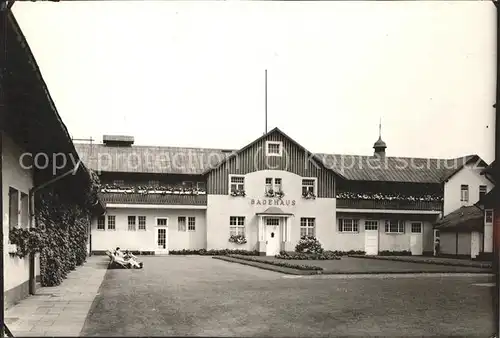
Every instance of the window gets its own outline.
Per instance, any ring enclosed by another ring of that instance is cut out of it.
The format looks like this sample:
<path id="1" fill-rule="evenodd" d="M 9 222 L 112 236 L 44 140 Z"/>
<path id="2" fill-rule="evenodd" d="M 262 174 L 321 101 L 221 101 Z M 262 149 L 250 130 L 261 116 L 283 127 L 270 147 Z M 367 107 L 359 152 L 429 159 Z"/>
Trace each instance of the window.
<path id="1" fill-rule="evenodd" d="M 266 144 L 266 156 L 282 156 L 282 142 L 272 141 L 267 141 Z"/>
<path id="2" fill-rule="evenodd" d="M 230 190 L 231 192 L 244 190 L 244 176 L 231 176 L 230 181 Z"/>
<path id="3" fill-rule="evenodd" d="M 124 180 L 114 180 L 113 183 L 113 185 L 119 186 L 123 186 L 124 184 Z"/>
<path id="4" fill-rule="evenodd" d="M 480 185 L 479 188 L 479 200 L 481 200 L 483 196 L 487 193 L 487 186 L 485 185 Z"/>
<path id="5" fill-rule="evenodd" d="M 99 216 L 97 220 L 97 230 L 105 230 L 105 216 Z"/>
<path id="6" fill-rule="evenodd" d="M 112 215 L 114 216 L 108 215 L 108 230 L 116 230 L 116 216 Z"/>
<path id="7" fill-rule="evenodd" d="M 385 222 L 385 232 L 388 233 L 404 233 L 405 231 L 405 222 L 400 220 L 389 220 Z"/>
<path id="8" fill-rule="evenodd" d="M 146 230 L 146 216 L 138 216 L 138 230 Z"/>
<path id="9" fill-rule="evenodd" d="M 136 216 L 128 216 L 128 231 L 135 231 L 136 229 Z"/>
<path id="10" fill-rule="evenodd" d="M 494 219 L 493 213 L 493 209 L 486 209 L 485 212 L 485 223 L 491 224 L 492 222 L 493 224 L 493 217 Z"/>
<path id="11" fill-rule="evenodd" d="M 196 189 L 202 190 L 206 190 L 206 183 L 204 182 L 197 182 L 196 187 L 198 188 Z"/>
<path id="12" fill-rule="evenodd" d="M 17 189 L 10 187 L 9 188 L 9 229 L 11 229 L 18 226 L 19 218 L 19 193 Z"/>
<path id="13" fill-rule="evenodd" d="M 168 219 L 166 218 L 157 218 L 157 226 L 167 226 L 167 223 Z"/>
<path id="14" fill-rule="evenodd" d="M 365 220 L 365 230 L 378 230 L 378 221 L 371 220 L 367 220 L 366 222 Z"/>
<path id="15" fill-rule="evenodd" d="M 280 178 L 275 178 L 274 187 L 274 191 L 282 191 L 282 179 Z"/>
<path id="16" fill-rule="evenodd" d="M 182 216 L 181 216 L 179 217 L 178 218 L 178 231 L 185 232 L 186 230 L 186 217 Z"/>
<path id="17" fill-rule="evenodd" d="M 315 237 L 315 218 L 301 218 L 300 221 L 300 236 L 302 237 L 306 236 L 307 237 Z"/>
<path id="18" fill-rule="evenodd" d="M 358 232 L 359 230 L 359 220 L 357 219 L 339 219 L 338 227 L 338 231 L 340 232 L 347 233 L 351 233 Z"/>
<path id="19" fill-rule="evenodd" d="M 21 222 L 20 223 L 22 228 L 29 228 L 29 201 L 28 194 L 21 192 L 21 198 L 20 196 L 21 202 L 21 208 L 20 212 Z"/>
<path id="20" fill-rule="evenodd" d="M 266 225 L 271 226 L 279 226 L 279 218 L 267 218 L 266 221 Z"/>
<path id="21" fill-rule="evenodd" d="M 303 179 L 302 182 L 302 194 L 304 195 L 308 193 L 316 194 L 315 193 L 315 179 Z"/>
<path id="22" fill-rule="evenodd" d="M 194 231 L 196 230 L 195 225 L 195 217 L 188 217 L 188 231 Z"/>
<path id="23" fill-rule="evenodd" d="M 160 185 L 158 180 L 150 180 L 149 182 L 148 180 L 148 185 L 151 187 L 159 187 Z"/>
<path id="24" fill-rule="evenodd" d="M 412 222 L 411 225 L 411 233 L 422 233 L 422 224 L 419 222 Z"/>
<path id="25" fill-rule="evenodd" d="M 230 235 L 232 236 L 241 235 L 245 236 L 245 217 L 237 216 L 231 216 L 230 219 Z"/>
<path id="26" fill-rule="evenodd" d="M 266 178 L 265 181 L 265 191 L 268 192 L 271 190 L 272 190 L 272 185 L 273 179 L 271 178 Z"/>
<path id="27" fill-rule="evenodd" d="M 464 202 L 468 202 L 469 200 L 469 186 L 467 185 L 461 185 L 461 201 Z"/>

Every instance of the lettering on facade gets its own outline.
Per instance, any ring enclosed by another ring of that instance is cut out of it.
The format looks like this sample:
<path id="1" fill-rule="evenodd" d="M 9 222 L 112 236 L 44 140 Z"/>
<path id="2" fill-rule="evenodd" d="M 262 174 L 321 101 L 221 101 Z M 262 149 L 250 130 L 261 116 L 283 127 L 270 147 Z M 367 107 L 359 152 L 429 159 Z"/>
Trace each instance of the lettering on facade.
<path id="1" fill-rule="evenodd" d="M 265 205 L 274 206 L 295 206 L 296 204 L 296 200 L 290 200 L 270 199 L 251 199 L 251 205 L 259 205 L 267 206 Z"/>

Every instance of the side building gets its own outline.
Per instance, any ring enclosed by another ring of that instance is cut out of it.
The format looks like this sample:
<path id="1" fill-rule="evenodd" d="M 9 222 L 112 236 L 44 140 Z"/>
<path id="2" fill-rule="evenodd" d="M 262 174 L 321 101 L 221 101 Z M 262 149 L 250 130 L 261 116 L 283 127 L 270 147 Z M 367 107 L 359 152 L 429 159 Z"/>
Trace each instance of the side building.
<path id="1" fill-rule="evenodd" d="M 139 251 L 166 254 L 171 250 L 194 249 L 233 249 L 256 250 L 263 255 L 273 255 L 283 251 L 293 251 L 301 236 L 313 236 L 318 238 L 325 249 L 342 251 L 359 250 L 374 254 L 384 251 L 410 251 L 413 255 L 433 254 L 437 235 L 433 225 L 454 208 L 463 205 L 457 202 L 456 184 L 468 185 L 471 192 L 485 185 L 488 192 L 493 186 L 478 170 L 468 173 L 471 165 L 486 166 L 476 155 L 453 159 L 422 159 L 385 156 L 386 145 L 381 138 L 375 143 L 373 156 L 342 155 L 312 153 L 280 130 L 276 128 L 238 150 L 145 146 L 135 146 L 133 136 L 104 136 L 102 144 L 75 144 L 84 163 L 98 172 L 103 183 L 101 198 L 106 204 L 107 214 L 93 221 L 91 251 L 101 252 L 117 246 Z M 475 201 L 471 198 L 468 203 L 472 205 Z"/>

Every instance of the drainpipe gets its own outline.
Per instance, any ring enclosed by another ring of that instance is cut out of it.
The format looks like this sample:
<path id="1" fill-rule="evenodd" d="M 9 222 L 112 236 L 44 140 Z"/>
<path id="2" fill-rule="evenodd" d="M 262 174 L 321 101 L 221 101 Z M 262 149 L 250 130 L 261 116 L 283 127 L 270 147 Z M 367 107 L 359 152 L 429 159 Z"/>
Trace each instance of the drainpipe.
<path id="1" fill-rule="evenodd" d="M 29 192 L 29 214 L 30 218 L 29 222 L 30 228 L 33 227 L 35 219 L 34 218 L 35 214 L 34 209 L 34 197 L 35 193 L 44 188 L 58 181 L 71 174 L 76 173 L 79 167 L 80 163 L 79 161 L 74 168 L 48 181 L 30 189 Z M 35 254 L 31 253 L 29 256 L 30 263 L 29 261 L 29 294 L 35 294 L 36 290 L 36 282 L 35 259 Z"/>

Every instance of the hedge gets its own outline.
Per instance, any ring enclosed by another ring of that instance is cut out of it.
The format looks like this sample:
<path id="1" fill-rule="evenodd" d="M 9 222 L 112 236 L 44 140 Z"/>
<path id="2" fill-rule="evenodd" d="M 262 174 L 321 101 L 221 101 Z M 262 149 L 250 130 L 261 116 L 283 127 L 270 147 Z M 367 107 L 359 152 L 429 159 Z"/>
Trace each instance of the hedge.
<path id="1" fill-rule="evenodd" d="M 194 250 L 186 249 L 180 250 L 170 250 L 169 253 L 171 255 L 192 255 L 221 256 L 239 254 L 237 255 L 254 256 L 258 256 L 259 252 L 256 250 L 252 251 L 235 249 L 234 250 L 228 249 L 214 250 L 198 249 Z"/>
<path id="2" fill-rule="evenodd" d="M 289 263 L 270 260 L 266 260 L 247 256 L 234 254 L 232 255 L 228 255 L 228 257 L 254 262 L 272 265 L 282 267 L 300 270 L 308 270 L 321 271 L 324 269 L 322 268 L 317 266 L 298 264 L 293 264 Z"/>
<path id="3" fill-rule="evenodd" d="M 381 256 L 410 256 L 412 255 L 410 251 L 405 250 L 401 251 L 395 251 L 383 250 L 385 251 L 380 251 L 378 255 Z"/>
<path id="4" fill-rule="evenodd" d="M 292 252 L 288 253 L 283 251 L 279 253 L 281 254 L 274 256 L 278 259 L 293 260 L 339 260 L 341 259 L 340 255 L 336 255 L 333 251 L 324 251 L 321 253 L 308 253 Z"/>

